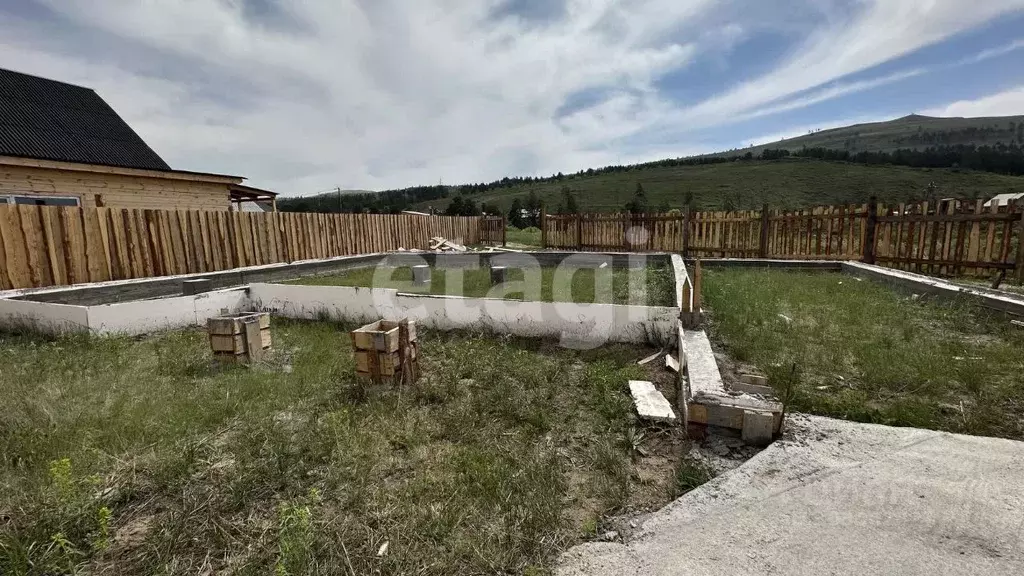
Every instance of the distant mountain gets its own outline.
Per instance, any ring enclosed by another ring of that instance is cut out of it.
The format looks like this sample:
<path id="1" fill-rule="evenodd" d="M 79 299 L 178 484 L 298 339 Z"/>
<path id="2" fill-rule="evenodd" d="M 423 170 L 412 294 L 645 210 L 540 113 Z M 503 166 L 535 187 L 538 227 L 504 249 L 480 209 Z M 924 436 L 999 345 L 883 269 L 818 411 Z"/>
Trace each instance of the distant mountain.
<path id="1" fill-rule="evenodd" d="M 955 145 L 993 146 L 1000 144 L 1009 145 L 1013 143 L 1024 146 L 1024 116 L 968 118 L 939 118 L 913 114 L 898 119 L 882 122 L 861 124 L 826 130 L 753 147 L 718 153 L 711 156 L 727 156 L 750 151 L 756 156 L 766 149 L 786 149 L 794 151 L 804 148 L 824 148 L 856 152 L 891 152 L 898 149 L 923 149 L 931 147 Z"/>

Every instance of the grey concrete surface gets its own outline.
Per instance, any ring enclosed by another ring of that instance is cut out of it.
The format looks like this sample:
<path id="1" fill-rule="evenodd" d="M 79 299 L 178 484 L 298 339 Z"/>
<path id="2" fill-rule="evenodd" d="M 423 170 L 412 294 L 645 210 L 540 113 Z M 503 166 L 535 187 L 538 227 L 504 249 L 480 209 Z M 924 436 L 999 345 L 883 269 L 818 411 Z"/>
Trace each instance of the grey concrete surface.
<path id="1" fill-rule="evenodd" d="M 1024 443 L 911 429 L 859 424 L 817 417 L 795 415 L 787 416 L 788 435 L 747 462 L 681 498 L 646 519 L 628 543 L 586 543 L 563 554 L 556 572 L 559 576 L 606 575 L 721 575 L 725 574 L 850 575 L 1024 574 Z"/>

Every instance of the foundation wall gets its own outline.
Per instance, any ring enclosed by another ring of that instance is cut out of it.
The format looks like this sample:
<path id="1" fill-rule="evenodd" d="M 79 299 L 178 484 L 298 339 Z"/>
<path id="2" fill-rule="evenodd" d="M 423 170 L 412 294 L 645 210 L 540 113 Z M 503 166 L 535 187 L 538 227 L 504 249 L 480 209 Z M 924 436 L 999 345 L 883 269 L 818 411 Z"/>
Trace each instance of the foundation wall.
<path id="1" fill-rule="evenodd" d="M 494 299 L 402 294 L 395 290 L 350 287 L 299 286 L 264 284 L 252 284 L 250 288 L 250 298 L 255 309 L 291 318 L 310 319 L 326 318 L 354 322 L 368 322 L 383 318 L 411 318 L 420 326 L 441 330 L 477 330 L 535 338 L 559 338 L 563 345 L 571 347 L 592 347 L 607 342 L 648 343 L 664 344 L 674 341 L 678 310 L 673 307 L 653 307 L 607 304 L 589 304 L 528 302 Z"/>

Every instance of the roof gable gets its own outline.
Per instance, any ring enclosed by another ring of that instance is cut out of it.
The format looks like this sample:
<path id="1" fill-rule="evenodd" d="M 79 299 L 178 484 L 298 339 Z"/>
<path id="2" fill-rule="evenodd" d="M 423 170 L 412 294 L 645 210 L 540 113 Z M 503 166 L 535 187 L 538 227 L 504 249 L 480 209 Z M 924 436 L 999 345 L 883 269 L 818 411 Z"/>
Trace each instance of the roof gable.
<path id="1" fill-rule="evenodd" d="M 102 98 L 91 89 L 7 70 L 0 68 L 0 155 L 154 170 L 170 170 L 170 166 L 154 152 Z"/>

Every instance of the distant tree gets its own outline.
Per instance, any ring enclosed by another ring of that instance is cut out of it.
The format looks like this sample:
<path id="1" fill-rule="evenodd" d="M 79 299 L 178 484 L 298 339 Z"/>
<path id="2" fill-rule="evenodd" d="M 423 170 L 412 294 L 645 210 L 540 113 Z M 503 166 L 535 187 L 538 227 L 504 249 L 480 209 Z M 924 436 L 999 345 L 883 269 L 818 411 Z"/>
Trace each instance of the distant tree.
<path id="1" fill-rule="evenodd" d="M 528 213 L 526 225 L 535 227 L 539 225 L 540 215 L 542 204 L 534 189 L 529 191 L 525 207 Z"/>
<path id="2" fill-rule="evenodd" d="M 518 197 L 513 199 L 511 207 L 508 214 L 508 221 L 510 225 L 516 228 L 525 228 L 525 220 L 523 216 L 523 205 L 520 199 Z"/>
<path id="3" fill-rule="evenodd" d="M 563 198 L 560 207 L 559 214 L 577 214 L 580 212 L 578 203 L 573 193 L 571 188 L 567 186 L 562 186 L 562 192 Z"/>
<path id="4" fill-rule="evenodd" d="M 475 216 L 480 214 L 480 211 L 476 204 L 473 200 L 472 200 L 459 195 L 452 199 L 452 200 L 445 212 L 446 215 L 453 216 Z"/>
<path id="5" fill-rule="evenodd" d="M 737 200 L 733 194 L 726 194 L 723 199 L 723 210 L 729 212 L 736 211 L 738 208 L 737 204 L 738 204 Z"/>
<path id="6" fill-rule="evenodd" d="M 457 216 L 461 215 L 464 210 L 464 200 L 462 196 L 457 196 L 452 199 L 445 211 L 445 214 L 449 216 Z"/>
<path id="7" fill-rule="evenodd" d="M 637 182 L 636 190 L 635 190 L 633 198 L 625 204 L 625 210 L 630 213 L 639 214 L 649 212 L 649 206 L 645 191 L 641 183 Z"/>
<path id="8" fill-rule="evenodd" d="M 496 204 L 489 202 L 483 202 L 480 207 L 481 213 L 492 216 L 501 214 L 501 210 Z"/>
<path id="9" fill-rule="evenodd" d="M 688 189 L 685 192 L 683 198 L 683 204 L 684 208 L 693 211 L 696 206 L 694 195 L 692 191 Z"/>

